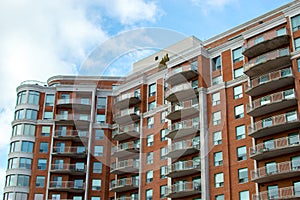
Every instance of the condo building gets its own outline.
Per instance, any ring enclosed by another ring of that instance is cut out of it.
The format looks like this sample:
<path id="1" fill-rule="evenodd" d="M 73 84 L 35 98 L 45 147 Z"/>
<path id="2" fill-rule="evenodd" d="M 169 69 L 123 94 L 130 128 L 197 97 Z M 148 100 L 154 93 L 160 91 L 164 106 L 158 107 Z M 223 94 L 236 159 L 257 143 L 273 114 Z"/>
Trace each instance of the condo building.
<path id="1" fill-rule="evenodd" d="M 174 199 L 197 200 L 241 200 L 300 199 L 300 145 L 299 136 L 300 124 L 299 115 L 300 103 L 299 99 L 300 83 L 300 0 L 294 1 L 205 41 L 200 40 L 192 36 L 157 52 L 133 64 L 132 71 L 128 76 L 65 76 L 61 75 L 50 77 L 46 83 L 34 81 L 25 81 L 17 89 L 17 97 L 5 181 L 4 200 L 169 200 Z"/>

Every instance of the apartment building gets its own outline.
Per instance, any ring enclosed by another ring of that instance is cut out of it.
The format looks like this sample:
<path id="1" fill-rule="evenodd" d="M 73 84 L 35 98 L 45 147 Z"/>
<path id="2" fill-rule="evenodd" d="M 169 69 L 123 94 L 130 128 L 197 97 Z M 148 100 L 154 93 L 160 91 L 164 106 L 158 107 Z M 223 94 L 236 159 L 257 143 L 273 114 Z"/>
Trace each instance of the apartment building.
<path id="1" fill-rule="evenodd" d="M 17 89 L 17 100 L 14 119 L 12 123 L 12 133 L 4 191 L 4 200 L 48 199 L 99 200 L 127 200 L 176 199 L 197 200 L 201 199 L 220 200 L 228 199 L 239 200 L 300 199 L 300 163 L 299 122 L 300 46 L 300 1 L 296 0 L 212 38 L 202 41 L 192 36 L 181 41 L 133 64 L 133 71 L 125 77 L 85 76 L 57 76 L 49 78 L 48 83 L 32 82 L 24 82 Z"/>

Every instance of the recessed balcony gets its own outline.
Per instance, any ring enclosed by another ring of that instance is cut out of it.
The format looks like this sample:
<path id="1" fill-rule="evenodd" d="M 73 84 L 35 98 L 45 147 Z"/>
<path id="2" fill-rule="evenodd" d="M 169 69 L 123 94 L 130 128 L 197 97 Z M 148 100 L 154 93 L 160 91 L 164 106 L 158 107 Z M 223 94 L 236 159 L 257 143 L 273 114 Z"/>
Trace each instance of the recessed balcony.
<path id="1" fill-rule="evenodd" d="M 250 83 L 245 85 L 245 93 L 251 96 L 257 96 L 265 93 L 268 91 L 273 91 L 286 86 L 290 85 L 294 83 L 294 77 L 291 68 L 286 68 L 284 69 L 272 72 L 256 78 L 250 81 Z"/>
<path id="2" fill-rule="evenodd" d="M 257 144 L 256 146 L 250 148 L 250 157 L 256 160 L 268 159 L 271 158 L 284 155 L 291 153 L 300 151 L 299 135 L 295 135 L 297 136 L 292 136 L 281 138 L 271 141 L 264 143 Z"/>
<path id="3" fill-rule="evenodd" d="M 194 140 L 185 140 L 176 142 L 171 145 L 167 147 L 166 152 L 167 153 L 166 156 L 172 158 L 177 158 L 192 154 L 199 153 L 200 151 L 200 141 L 198 140 L 192 139 Z"/>
<path id="4" fill-rule="evenodd" d="M 290 187 L 286 187 L 273 190 L 269 191 L 264 191 L 257 194 L 253 194 L 253 195 L 252 199 L 255 200 L 292 200 L 299 200 L 300 196 L 300 189 L 299 187 L 295 187 L 291 186 Z"/>
<path id="5" fill-rule="evenodd" d="M 185 83 L 183 84 L 177 85 L 167 90 L 165 95 L 166 97 L 165 99 L 170 102 L 175 102 L 182 101 L 186 100 L 193 99 L 197 98 L 198 94 L 198 92 L 197 87 L 194 87 L 190 84 L 192 83 Z"/>
<path id="6" fill-rule="evenodd" d="M 248 135 L 255 138 L 259 138 L 267 136 L 286 131 L 293 129 L 299 128 L 300 126 L 299 117 L 297 113 L 296 112 L 291 112 L 266 118 L 262 120 L 256 122 L 252 125 L 248 126 Z"/>
<path id="7" fill-rule="evenodd" d="M 138 179 L 130 178 L 120 178 L 122 179 L 118 179 L 110 183 L 110 191 L 113 192 L 124 192 L 137 189 L 139 188 L 139 183 Z"/>
<path id="8" fill-rule="evenodd" d="M 244 73 L 250 77 L 257 77 L 270 72 L 281 69 L 290 65 L 291 65 L 290 55 L 288 47 L 284 49 L 281 49 L 270 52 L 254 58 L 249 61 L 249 62 L 245 63 L 244 68 L 245 69 Z"/>
<path id="9" fill-rule="evenodd" d="M 166 82 L 172 85 L 173 86 L 181 83 L 186 82 L 198 76 L 198 66 L 194 65 L 189 65 L 191 66 L 185 66 L 173 69 L 167 73 Z"/>
<path id="10" fill-rule="evenodd" d="M 51 167 L 51 172 L 54 173 L 76 175 L 85 175 L 86 173 L 86 167 L 85 165 L 71 164 L 52 164 Z"/>
<path id="11" fill-rule="evenodd" d="M 139 160 L 135 159 L 131 159 L 127 160 L 124 160 L 116 162 L 111 165 L 111 168 L 110 172 L 119 175 L 129 173 L 138 173 L 139 171 L 139 164 L 140 164 Z"/>
<path id="12" fill-rule="evenodd" d="M 77 130 L 56 130 L 54 136 L 55 139 L 60 140 L 65 140 L 79 142 L 79 141 L 86 142 L 88 139 L 88 133 L 87 131 Z"/>
<path id="13" fill-rule="evenodd" d="M 289 43 L 289 38 L 290 38 L 285 29 L 280 35 L 275 29 L 274 31 L 268 32 L 263 34 L 258 37 L 251 39 L 244 45 L 244 49 L 243 54 L 249 58 L 255 57 L 264 53 L 271 51 L 280 47 L 284 45 L 288 45 Z"/>
<path id="14" fill-rule="evenodd" d="M 121 124 L 125 124 L 132 123 L 136 122 L 140 120 L 140 111 L 135 109 L 136 108 L 132 108 L 128 109 L 125 109 L 120 111 L 115 114 L 114 119 L 116 123 Z"/>
<path id="15" fill-rule="evenodd" d="M 72 157 L 81 158 L 85 158 L 87 155 L 86 147 L 85 146 L 81 146 L 73 147 L 72 146 L 66 147 L 61 147 L 55 146 L 54 148 L 53 146 L 53 151 L 52 155 L 55 156 L 59 156 Z"/>
<path id="16" fill-rule="evenodd" d="M 63 125 L 72 126 L 76 125 L 76 127 L 88 127 L 90 122 L 90 118 L 89 114 L 57 114 L 55 120 L 56 124 L 59 125 Z"/>
<path id="17" fill-rule="evenodd" d="M 188 161 L 177 161 L 177 162 L 172 164 L 172 165 L 167 166 L 166 171 L 166 176 L 173 178 L 177 178 L 192 175 L 198 173 L 200 173 L 201 169 L 201 166 L 199 161 L 196 161 L 190 160 Z"/>
<path id="18" fill-rule="evenodd" d="M 68 192 L 79 193 L 83 193 L 85 190 L 85 183 L 81 182 L 71 181 L 50 181 L 49 188 L 49 190 L 53 191 L 62 192 Z"/>
<path id="19" fill-rule="evenodd" d="M 281 180 L 281 179 L 285 179 L 295 177 L 300 175 L 300 162 L 294 161 L 288 161 L 286 162 L 278 163 L 275 165 L 262 167 L 255 170 L 251 171 L 251 178 L 253 182 L 259 183 L 263 183 Z"/>
<path id="20" fill-rule="evenodd" d="M 132 107 L 132 106 L 136 105 L 141 102 L 140 95 L 139 93 L 128 93 L 126 94 L 122 94 L 116 97 L 115 100 L 114 106 L 119 109 L 123 109 Z"/>
<path id="21" fill-rule="evenodd" d="M 194 195 L 201 194 L 201 186 L 199 183 L 187 182 L 181 182 L 183 183 L 179 183 L 173 184 L 173 185 L 166 188 L 166 193 L 165 197 L 170 198 L 185 198 Z"/>
<path id="22" fill-rule="evenodd" d="M 271 95 L 265 96 L 255 100 L 250 104 L 247 105 L 247 113 L 252 116 L 255 117 L 268 114 L 273 112 L 297 105 L 297 100 L 296 98 L 294 89 L 291 89 L 275 93 Z"/>
<path id="23" fill-rule="evenodd" d="M 138 138 L 140 135 L 140 128 L 138 123 L 133 123 L 135 124 L 126 125 L 122 126 L 122 125 L 117 126 L 117 127 L 113 132 L 112 137 L 113 139 L 119 141 L 123 141 L 132 138 Z"/>
<path id="24" fill-rule="evenodd" d="M 192 118 L 194 119 L 190 119 L 174 123 L 171 123 L 173 124 L 169 126 L 169 131 L 166 136 L 167 137 L 171 139 L 177 138 L 181 138 L 189 135 L 198 133 L 199 131 L 200 126 L 199 122 L 199 118 Z"/>
<path id="25" fill-rule="evenodd" d="M 132 142 L 128 142 L 119 144 L 118 145 L 113 147 L 112 150 L 112 155 L 116 156 L 117 157 L 134 156 L 139 155 L 140 148 L 140 144 L 133 141 Z"/>
<path id="26" fill-rule="evenodd" d="M 57 108 L 67 108 L 77 110 L 90 110 L 91 108 L 91 100 L 87 98 L 83 98 L 81 99 L 77 98 L 73 98 L 71 99 L 58 99 L 56 105 Z"/>
<path id="27" fill-rule="evenodd" d="M 196 101 L 189 100 L 189 101 L 175 103 L 168 108 L 168 112 L 166 118 L 170 120 L 175 120 L 184 119 L 189 116 L 195 115 L 195 114 L 199 113 L 199 106 L 197 98 Z"/>

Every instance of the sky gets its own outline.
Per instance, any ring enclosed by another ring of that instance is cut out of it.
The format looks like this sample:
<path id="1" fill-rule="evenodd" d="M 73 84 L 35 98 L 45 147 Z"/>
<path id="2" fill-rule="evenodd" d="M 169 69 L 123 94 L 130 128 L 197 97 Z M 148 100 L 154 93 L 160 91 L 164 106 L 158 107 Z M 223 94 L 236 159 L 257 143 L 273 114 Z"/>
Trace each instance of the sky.
<path id="1" fill-rule="evenodd" d="M 56 75 L 83 75 L 87 74 L 100 75 L 126 75 L 131 69 L 132 63 L 156 51 L 188 36 L 193 35 L 204 41 L 212 37 L 287 3 L 291 2 L 291 0 L 175 0 L 59 0 L 42 1 L 24 0 L 0 0 L 0 88 L 1 92 L 0 107 L 0 199 L 2 199 L 7 161 L 7 157 L 16 97 L 16 87 L 24 80 L 37 80 L 45 82 L 50 77 Z M 94 55 L 101 55 L 101 60 L 95 60 Z"/>

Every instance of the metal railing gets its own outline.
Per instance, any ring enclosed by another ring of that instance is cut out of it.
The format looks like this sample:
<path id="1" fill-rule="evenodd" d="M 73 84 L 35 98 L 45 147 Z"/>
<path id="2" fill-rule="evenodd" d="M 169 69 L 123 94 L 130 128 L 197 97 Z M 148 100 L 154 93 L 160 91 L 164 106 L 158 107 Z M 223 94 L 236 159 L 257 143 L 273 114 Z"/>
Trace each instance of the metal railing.
<path id="1" fill-rule="evenodd" d="M 55 136 L 62 137 L 87 137 L 87 131 L 73 130 L 56 130 L 55 132 Z"/>
<path id="2" fill-rule="evenodd" d="M 194 191 L 201 191 L 201 184 L 197 182 L 198 183 L 194 182 L 182 182 L 184 183 L 179 183 L 173 184 L 173 185 L 166 188 L 166 195 L 173 193 L 183 192 Z"/>
<path id="3" fill-rule="evenodd" d="M 87 150 L 86 147 L 82 146 L 78 147 L 66 146 L 68 147 L 53 147 L 53 153 L 58 153 L 65 154 L 63 153 L 71 154 L 69 153 L 76 154 L 85 154 Z"/>
<path id="4" fill-rule="evenodd" d="M 85 183 L 77 183 L 74 181 L 50 181 L 49 189 L 50 188 L 57 188 L 72 189 L 84 189 L 85 187 Z"/>
<path id="5" fill-rule="evenodd" d="M 296 198 L 296 197 L 300 198 L 300 189 L 299 187 L 289 186 L 291 187 L 286 187 L 273 190 L 261 192 L 257 194 L 253 194 L 252 200 L 264 200 L 279 199 L 283 199 Z"/>
<path id="6" fill-rule="evenodd" d="M 90 116 L 87 114 L 56 114 L 56 118 L 54 119 L 59 120 L 83 120 L 88 121 L 90 120 Z"/>
<path id="7" fill-rule="evenodd" d="M 199 129 L 200 126 L 199 119 L 195 120 L 196 119 L 189 119 L 187 120 L 186 120 L 174 123 L 170 125 L 169 125 L 168 129 L 171 131 L 178 130 L 178 129 L 191 128 Z"/>
<path id="8" fill-rule="evenodd" d="M 137 111 L 136 112 L 135 108 L 130 108 L 122 110 L 121 110 L 115 113 L 115 117 L 121 117 L 132 114 L 140 115 L 140 111 L 139 110 Z"/>
<path id="9" fill-rule="evenodd" d="M 112 189 L 120 187 L 130 186 L 134 186 L 138 187 L 139 186 L 139 182 L 138 178 L 121 178 L 123 179 L 118 179 L 110 183 L 110 189 Z"/>
<path id="10" fill-rule="evenodd" d="M 199 105 L 198 102 L 194 103 L 193 100 L 187 100 L 189 101 L 185 101 L 172 104 L 174 105 L 169 106 L 167 112 L 169 113 L 185 109 L 192 108 L 199 109 Z"/>
<path id="11" fill-rule="evenodd" d="M 86 98 L 80 98 L 82 99 L 76 98 L 73 98 L 69 99 L 58 99 L 57 101 L 57 105 L 64 104 L 80 104 L 87 105 L 91 105 L 91 103 L 90 99 Z"/>
<path id="12" fill-rule="evenodd" d="M 86 170 L 86 165 L 80 166 L 82 165 L 70 164 L 51 164 L 51 170 L 67 171 L 85 172 Z"/>
<path id="13" fill-rule="evenodd" d="M 200 162 L 198 161 L 189 160 L 187 161 L 179 161 L 170 165 L 167 166 L 166 170 L 166 174 L 179 171 L 188 170 L 196 169 L 200 169 L 201 165 L 200 167 Z"/>
<path id="14" fill-rule="evenodd" d="M 131 159 L 127 160 L 124 160 L 111 164 L 111 170 L 121 169 L 124 168 L 129 168 L 127 167 L 134 168 L 139 168 L 140 163 L 139 160 Z"/>
<path id="15" fill-rule="evenodd" d="M 191 148 L 195 148 L 200 150 L 200 141 L 195 140 L 191 139 L 193 140 L 189 140 L 179 141 L 174 143 L 168 146 L 167 145 L 166 152 L 169 153 L 173 151 L 180 150 L 185 150 Z"/>
<path id="16" fill-rule="evenodd" d="M 194 89 L 192 85 L 190 84 L 192 83 L 182 83 L 184 84 L 180 84 L 170 88 L 166 91 L 166 96 L 170 96 L 168 95 L 181 91 Z"/>
<path id="17" fill-rule="evenodd" d="M 140 148 L 140 144 L 138 143 L 136 143 L 133 141 L 130 142 L 122 143 L 112 147 L 112 154 L 116 152 L 123 151 L 129 149 L 138 149 Z"/>
<path id="18" fill-rule="evenodd" d="M 191 70 L 197 72 L 198 70 L 197 66 L 193 65 L 184 65 L 186 66 L 182 66 L 178 68 L 173 69 L 167 73 L 166 79 L 167 78 L 168 78 L 178 73 L 186 71 L 190 71 Z"/>
<path id="19" fill-rule="evenodd" d="M 140 93 L 136 93 L 135 92 L 131 93 L 121 94 L 115 98 L 115 103 L 120 102 L 120 101 L 134 97 L 139 99 L 140 97 Z"/>
<path id="20" fill-rule="evenodd" d="M 140 132 L 140 128 L 139 124 L 132 124 L 128 125 L 118 125 L 116 129 L 113 131 L 113 135 L 112 135 L 113 137 L 122 133 L 129 132 Z"/>

